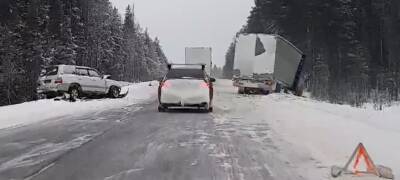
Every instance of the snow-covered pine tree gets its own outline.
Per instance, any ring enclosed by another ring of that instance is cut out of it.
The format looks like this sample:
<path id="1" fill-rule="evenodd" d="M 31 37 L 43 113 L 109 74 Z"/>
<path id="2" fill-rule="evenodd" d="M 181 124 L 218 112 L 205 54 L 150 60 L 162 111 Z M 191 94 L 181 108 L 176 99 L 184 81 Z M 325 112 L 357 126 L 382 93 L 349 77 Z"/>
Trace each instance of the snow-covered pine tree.
<path id="1" fill-rule="evenodd" d="M 124 80 L 129 81 L 135 81 L 135 71 L 134 73 L 135 59 L 136 56 L 135 51 L 136 31 L 135 26 L 134 15 L 132 11 L 130 6 L 129 5 L 126 9 L 123 27 L 123 42 L 124 40 L 123 47 L 125 52 L 127 56 L 126 58 L 126 62 L 124 72 L 126 75 Z"/>

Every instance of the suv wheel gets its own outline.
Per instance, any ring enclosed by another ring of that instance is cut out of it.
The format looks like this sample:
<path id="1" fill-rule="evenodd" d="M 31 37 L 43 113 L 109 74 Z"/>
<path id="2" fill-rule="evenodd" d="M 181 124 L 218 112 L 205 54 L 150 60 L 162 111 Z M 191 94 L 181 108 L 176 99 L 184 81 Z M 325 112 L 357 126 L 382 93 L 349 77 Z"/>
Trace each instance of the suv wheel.
<path id="1" fill-rule="evenodd" d="M 78 99 L 80 98 L 81 94 L 80 88 L 77 86 L 74 86 L 70 87 L 70 88 L 68 92 L 70 96 L 70 101 L 74 102 Z"/>
<path id="2" fill-rule="evenodd" d="M 109 93 L 109 97 L 114 98 L 118 98 L 120 94 L 120 89 L 117 87 L 113 86 L 111 87 L 110 88 Z"/>

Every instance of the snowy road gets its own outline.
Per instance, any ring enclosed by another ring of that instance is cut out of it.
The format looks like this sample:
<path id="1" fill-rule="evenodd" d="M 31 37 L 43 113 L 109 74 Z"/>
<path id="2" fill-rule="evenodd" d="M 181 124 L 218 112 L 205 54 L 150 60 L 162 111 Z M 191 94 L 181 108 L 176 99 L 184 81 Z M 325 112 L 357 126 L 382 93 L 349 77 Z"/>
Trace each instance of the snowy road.
<path id="1" fill-rule="evenodd" d="M 0 179 L 65 180 L 98 180 L 130 180 L 163 179 L 178 180 L 201 179 L 244 180 L 305 179 L 295 173 L 295 165 L 282 158 L 281 150 L 274 145 L 274 140 L 268 123 L 253 122 L 241 123 L 246 119 L 245 114 L 256 107 L 257 103 L 249 103 L 248 97 L 236 95 L 234 88 L 230 85 L 230 81 L 221 81 L 216 84 L 215 112 L 211 114 L 199 113 L 190 111 L 163 113 L 156 112 L 156 103 L 155 98 L 150 102 L 78 116 L 67 116 L 57 119 L 52 119 L 27 126 L 13 129 L 0 130 Z"/>

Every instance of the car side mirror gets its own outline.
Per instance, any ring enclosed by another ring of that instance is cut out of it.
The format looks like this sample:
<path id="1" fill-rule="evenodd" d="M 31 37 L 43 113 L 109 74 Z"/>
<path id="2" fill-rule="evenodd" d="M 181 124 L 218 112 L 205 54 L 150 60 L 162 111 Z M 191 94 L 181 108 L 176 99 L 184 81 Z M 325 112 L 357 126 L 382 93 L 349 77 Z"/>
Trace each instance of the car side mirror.
<path id="1" fill-rule="evenodd" d="M 210 80 L 212 83 L 216 82 L 216 79 L 214 78 L 210 78 Z"/>
<path id="2" fill-rule="evenodd" d="M 105 75 L 104 74 L 103 79 L 110 79 L 111 77 L 111 75 Z"/>

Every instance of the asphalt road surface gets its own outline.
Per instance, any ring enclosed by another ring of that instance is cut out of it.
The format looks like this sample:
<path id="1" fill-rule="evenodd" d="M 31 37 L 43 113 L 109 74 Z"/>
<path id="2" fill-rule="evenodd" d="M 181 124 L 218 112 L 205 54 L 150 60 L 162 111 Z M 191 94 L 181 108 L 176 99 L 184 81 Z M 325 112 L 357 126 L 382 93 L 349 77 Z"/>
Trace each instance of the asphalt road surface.
<path id="1" fill-rule="evenodd" d="M 223 122 L 217 122 L 220 117 L 240 110 L 233 100 L 239 96 L 231 85 L 216 83 L 215 112 L 210 114 L 187 110 L 160 113 L 156 111 L 157 104 L 155 100 L 148 103 L 83 115 L 63 117 L 48 120 L 28 126 L 4 130 L 0 130 L 0 179 L 59 180 L 276 180 L 294 180 L 303 178 L 294 172 L 290 164 L 278 158 L 280 152 L 268 135 L 270 131 L 267 124 L 252 124 L 242 125 L 235 123 L 235 119 L 227 119 Z M 249 128 L 257 134 L 257 139 L 247 133 Z"/>

